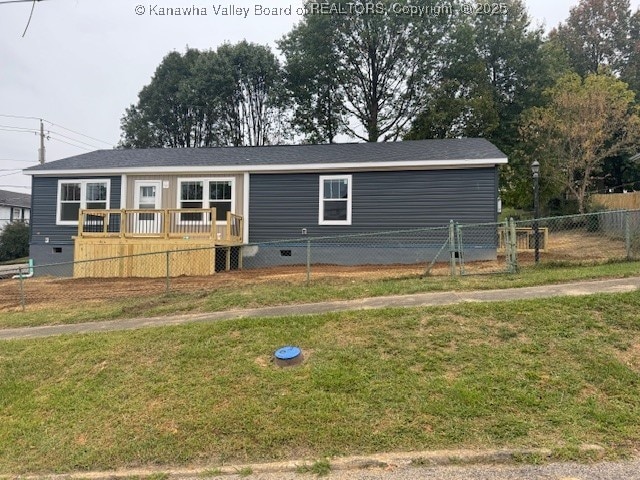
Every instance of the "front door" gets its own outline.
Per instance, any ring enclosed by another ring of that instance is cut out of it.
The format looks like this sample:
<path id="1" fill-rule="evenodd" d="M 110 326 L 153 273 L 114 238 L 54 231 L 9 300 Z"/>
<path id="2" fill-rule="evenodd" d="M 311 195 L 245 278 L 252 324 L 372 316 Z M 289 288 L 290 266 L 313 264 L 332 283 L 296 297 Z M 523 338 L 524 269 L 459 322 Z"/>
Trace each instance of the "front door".
<path id="1" fill-rule="evenodd" d="M 135 209 L 140 210 L 159 210 L 161 207 L 162 181 L 135 181 Z M 134 232 L 141 234 L 162 234 L 163 215 L 162 212 L 157 212 L 138 212 L 134 214 Z"/>

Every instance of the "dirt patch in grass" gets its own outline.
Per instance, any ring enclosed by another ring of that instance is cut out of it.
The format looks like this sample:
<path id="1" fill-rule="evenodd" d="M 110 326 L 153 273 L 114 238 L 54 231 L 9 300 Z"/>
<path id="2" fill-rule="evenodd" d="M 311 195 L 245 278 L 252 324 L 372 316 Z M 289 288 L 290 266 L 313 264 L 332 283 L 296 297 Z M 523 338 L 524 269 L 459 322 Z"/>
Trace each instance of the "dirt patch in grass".
<path id="1" fill-rule="evenodd" d="M 215 295 L 216 291 L 234 292 L 239 296 L 252 295 L 251 288 L 257 286 L 272 286 L 286 292 L 288 287 L 301 287 L 307 283 L 306 266 L 285 266 L 225 272 L 203 277 L 181 277 L 169 279 L 170 297 L 161 296 L 167 292 L 167 278 L 69 278 L 35 277 L 24 281 L 21 286 L 18 279 L 0 280 L 0 312 L 20 310 L 22 297 L 30 311 L 72 307 L 99 307 L 103 304 L 120 300 L 125 301 L 119 316 L 136 316 L 141 311 L 176 303 L 183 293 L 188 293 L 191 299 Z M 551 233 L 547 250 L 541 253 L 542 264 L 554 263 L 603 263 L 608 260 L 624 258 L 626 254 L 624 242 L 593 233 L 572 231 Z M 312 265 L 311 278 L 315 284 L 344 287 L 361 285 L 365 282 L 417 278 L 426 271 L 427 262 L 413 265 L 366 265 L 356 266 Z M 496 260 L 481 262 L 465 262 L 464 269 L 466 274 L 480 274 L 501 273 L 506 271 L 505 254 L 499 253 Z M 447 277 L 450 273 L 450 265 L 446 262 L 435 264 L 429 273 L 435 277 Z M 524 267 L 534 264 L 533 252 L 521 252 L 518 256 L 518 263 Z M 185 303 L 179 311 L 189 311 L 189 305 Z M 130 306 L 125 303 L 130 299 L 138 299 Z M 140 304 L 140 298 L 149 300 Z"/>
<path id="2" fill-rule="evenodd" d="M 26 302 L 30 309 L 63 306 L 91 301 L 97 303 L 103 300 L 123 299 L 161 294 L 167 292 L 167 282 L 165 278 L 56 278 L 46 277 L 44 278 L 32 278 L 23 283 Z M 212 293 L 221 288 L 242 290 L 244 287 L 263 284 L 302 285 L 306 280 L 306 271 L 304 266 L 284 266 L 269 268 L 224 272 L 202 277 L 179 277 L 170 279 L 170 293 L 199 292 Z M 380 266 L 376 265 L 354 266 L 340 266 L 324 265 L 313 267 L 313 280 L 340 280 L 351 279 L 355 281 L 414 276 L 421 274 L 424 270 L 424 266 L 414 265 L 402 265 Z M 0 311 L 12 310 L 20 306 L 20 287 L 19 280 L 9 279 L 0 282 Z M 163 299 L 149 298 L 149 303 L 160 303 Z"/>
<path id="3" fill-rule="evenodd" d="M 620 362 L 632 369 L 636 372 L 640 374 L 640 342 L 636 342 L 629 347 L 625 350 L 620 351 L 619 349 L 617 352 L 617 357 Z"/>

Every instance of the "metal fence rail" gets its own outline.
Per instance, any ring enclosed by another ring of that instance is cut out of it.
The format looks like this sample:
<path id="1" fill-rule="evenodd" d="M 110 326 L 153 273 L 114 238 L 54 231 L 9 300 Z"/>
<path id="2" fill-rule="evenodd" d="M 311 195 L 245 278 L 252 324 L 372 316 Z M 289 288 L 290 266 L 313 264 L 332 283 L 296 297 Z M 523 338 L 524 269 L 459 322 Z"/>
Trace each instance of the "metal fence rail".
<path id="1" fill-rule="evenodd" d="M 168 292 L 211 292 L 217 289 L 273 281 L 303 284 L 322 279 L 359 279 L 486 274 L 517 272 L 519 268 L 536 264 L 590 264 L 640 258 L 640 210 L 621 210 L 590 214 L 482 224 L 459 224 L 454 221 L 440 227 L 390 231 L 326 237 L 307 237 L 234 246 L 180 249 L 56 264 L 22 266 L 20 272 L 11 271 L 0 280 L 0 311 L 47 308 L 62 304 L 101 302 L 105 300 L 140 298 L 154 299 Z"/>

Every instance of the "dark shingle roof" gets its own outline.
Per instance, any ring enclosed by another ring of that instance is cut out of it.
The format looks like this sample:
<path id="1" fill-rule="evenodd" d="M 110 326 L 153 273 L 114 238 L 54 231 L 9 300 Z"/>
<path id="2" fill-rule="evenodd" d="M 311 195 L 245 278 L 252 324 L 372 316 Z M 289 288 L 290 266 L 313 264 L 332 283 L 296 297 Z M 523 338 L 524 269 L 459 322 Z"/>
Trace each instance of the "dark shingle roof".
<path id="1" fill-rule="evenodd" d="M 26 169 L 27 172 L 34 171 L 121 169 L 147 167 L 191 167 L 196 166 L 226 167 L 265 166 L 274 165 L 295 166 L 315 164 L 426 161 L 479 160 L 506 159 L 505 155 L 491 143 L 484 139 L 465 139 L 424 140 L 380 143 L 355 143 L 308 145 L 284 145 L 252 147 L 176 148 L 100 150 L 51 162 Z"/>
<path id="2" fill-rule="evenodd" d="M 0 190 L 0 205 L 4 205 L 8 206 L 17 207 L 30 208 L 31 204 L 31 195 L 27 194 L 9 191 L 4 190 Z"/>

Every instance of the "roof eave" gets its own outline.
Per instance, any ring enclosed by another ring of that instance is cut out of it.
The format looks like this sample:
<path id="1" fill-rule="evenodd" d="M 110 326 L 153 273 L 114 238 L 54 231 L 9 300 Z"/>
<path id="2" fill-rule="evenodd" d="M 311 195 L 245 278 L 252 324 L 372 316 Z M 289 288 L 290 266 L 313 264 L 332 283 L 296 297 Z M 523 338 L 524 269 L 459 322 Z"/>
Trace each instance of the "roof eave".
<path id="1" fill-rule="evenodd" d="M 190 166 L 156 166 L 89 169 L 48 169 L 23 171 L 26 175 L 41 176 L 80 175 L 102 175 L 146 173 L 194 173 L 209 172 L 213 169 L 217 172 L 280 173 L 294 173 L 298 172 L 338 170 L 345 171 L 384 169 L 440 168 L 484 167 L 507 164 L 509 160 L 505 157 L 500 158 L 480 159 L 436 160 L 395 162 L 391 161 L 385 162 L 341 162 L 321 164 L 282 165 L 230 165 L 226 166 L 214 165 Z"/>

